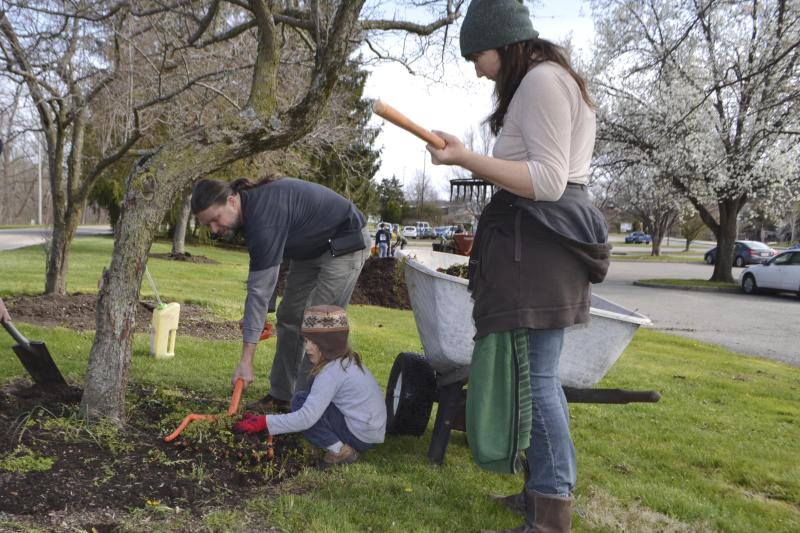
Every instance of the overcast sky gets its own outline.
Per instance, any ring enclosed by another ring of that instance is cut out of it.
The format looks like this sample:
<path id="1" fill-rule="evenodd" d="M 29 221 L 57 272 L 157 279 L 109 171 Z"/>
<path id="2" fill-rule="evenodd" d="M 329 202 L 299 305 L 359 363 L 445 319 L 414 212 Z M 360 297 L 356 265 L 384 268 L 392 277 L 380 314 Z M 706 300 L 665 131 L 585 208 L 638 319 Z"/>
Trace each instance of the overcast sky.
<path id="1" fill-rule="evenodd" d="M 383 100 L 426 128 L 444 131 L 462 137 L 471 128 L 476 129 L 491 110 L 493 82 L 475 77 L 473 66 L 460 59 L 456 64 L 447 64 L 444 83 L 434 83 L 427 79 L 412 75 L 400 64 L 386 64 L 373 68 L 365 89 L 365 96 Z M 440 192 L 440 198 L 445 199 L 449 194 L 450 167 L 433 166 L 422 141 L 389 123 L 384 123 L 382 131 L 375 144 L 382 149 L 382 165 L 376 176 L 378 181 L 395 175 L 407 185 L 423 170 L 434 178 L 434 184 Z M 558 42 L 570 37 L 576 52 L 585 54 L 590 46 L 594 35 L 590 7 L 582 0 L 542 0 L 533 9 L 533 25 L 543 38 Z M 376 116 L 372 123 L 380 124 L 384 121 Z"/>

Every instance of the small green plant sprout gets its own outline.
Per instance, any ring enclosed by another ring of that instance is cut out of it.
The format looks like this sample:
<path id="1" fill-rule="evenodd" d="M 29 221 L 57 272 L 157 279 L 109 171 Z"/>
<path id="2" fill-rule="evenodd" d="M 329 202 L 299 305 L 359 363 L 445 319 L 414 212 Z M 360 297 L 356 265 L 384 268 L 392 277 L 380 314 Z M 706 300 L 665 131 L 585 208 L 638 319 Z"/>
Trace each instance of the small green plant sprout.
<path id="1" fill-rule="evenodd" d="M 19 473 L 38 472 L 50 471 L 55 463 L 55 459 L 50 457 L 39 456 L 25 446 L 20 446 L 5 455 L 0 460 L 0 468 L 7 471 Z"/>

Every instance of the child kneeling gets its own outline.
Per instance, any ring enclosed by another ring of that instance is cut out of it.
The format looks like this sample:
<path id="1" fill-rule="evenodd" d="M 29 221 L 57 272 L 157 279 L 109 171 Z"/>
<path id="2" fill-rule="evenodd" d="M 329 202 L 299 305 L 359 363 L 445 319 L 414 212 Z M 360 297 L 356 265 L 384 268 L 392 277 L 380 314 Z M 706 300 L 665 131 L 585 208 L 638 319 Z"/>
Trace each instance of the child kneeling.
<path id="1" fill-rule="evenodd" d="M 301 328 L 306 354 L 312 362 L 310 391 L 296 391 L 291 400 L 292 413 L 260 415 L 248 413 L 233 428 L 241 432 L 254 433 L 267 430 L 272 435 L 300 432 L 314 445 L 327 450 L 323 460 L 327 464 L 347 464 L 358 460 L 358 453 L 384 440 L 386 424 L 386 410 L 381 389 L 368 369 L 362 365 L 359 355 L 352 350 L 348 342 L 349 324 L 345 310 L 337 306 L 324 305 L 310 307 L 305 310 Z"/>

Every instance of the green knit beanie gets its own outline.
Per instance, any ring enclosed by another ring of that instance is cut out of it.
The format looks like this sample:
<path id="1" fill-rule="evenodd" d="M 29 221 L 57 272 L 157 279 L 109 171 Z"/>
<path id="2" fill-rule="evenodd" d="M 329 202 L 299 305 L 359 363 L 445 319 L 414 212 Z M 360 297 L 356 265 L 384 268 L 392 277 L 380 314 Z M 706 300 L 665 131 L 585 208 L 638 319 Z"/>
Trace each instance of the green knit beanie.
<path id="1" fill-rule="evenodd" d="M 501 48 L 506 45 L 538 37 L 538 32 L 533 28 L 527 7 L 522 4 L 521 0 L 472 0 L 461 25 L 460 36 L 461 55 L 465 57 L 485 50 Z"/>

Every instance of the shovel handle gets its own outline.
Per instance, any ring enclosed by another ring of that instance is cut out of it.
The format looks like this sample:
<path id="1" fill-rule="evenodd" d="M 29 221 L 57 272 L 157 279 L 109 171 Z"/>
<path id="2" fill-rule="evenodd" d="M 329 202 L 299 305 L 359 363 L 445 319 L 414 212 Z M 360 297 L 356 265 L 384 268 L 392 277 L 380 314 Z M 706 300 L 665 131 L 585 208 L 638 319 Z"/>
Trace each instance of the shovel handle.
<path id="1" fill-rule="evenodd" d="M 14 339 L 17 343 L 26 347 L 30 345 L 29 340 L 20 333 L 12 323 L 11 321 L 2 321 L 1 323 L 6 330 Z"/>

